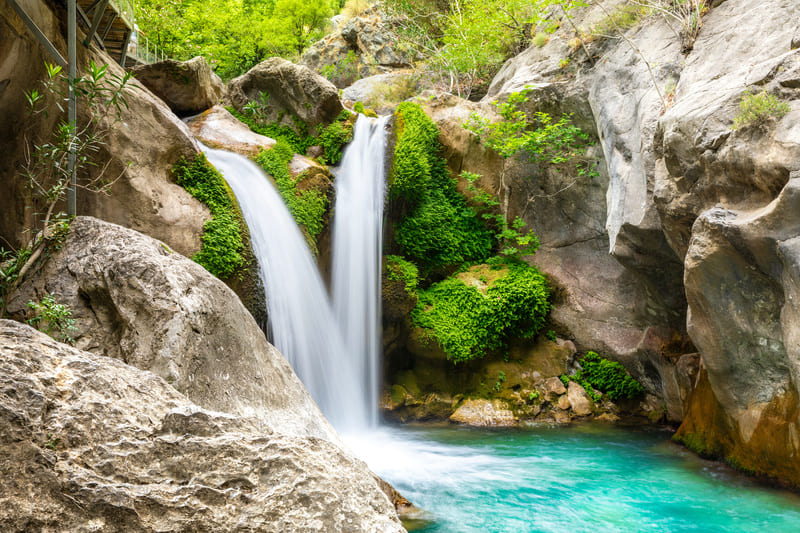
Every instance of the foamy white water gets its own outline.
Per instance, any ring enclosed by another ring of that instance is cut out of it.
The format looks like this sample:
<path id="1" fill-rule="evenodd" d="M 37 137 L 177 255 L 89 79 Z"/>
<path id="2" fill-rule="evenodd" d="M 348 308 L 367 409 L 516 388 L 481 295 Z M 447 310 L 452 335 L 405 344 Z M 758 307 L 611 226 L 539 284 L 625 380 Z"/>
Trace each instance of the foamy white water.
<path id="1" fill-rule="evenodd" d="M 334 310 L 345 345 L 347 361 L 345 366 L 360 377 L 362 385 L 360 391 L 364 424 L 369 427 L 377 425 L 380 378 L 380 301 L 383 211 L 386 187 L 384 166 L 387 134 L 386 129 L 388 118 L 372 119 L 361 115 L 355 125 L 353 140 L 345 150 L 341 165 L 336 173 L 336 201 L 334 214 L 332 286 Z"/>
<path id="2" fill-rule="evenodd" d="M 370 416 L 362 400 L 364 386 L 363 377 L 348 364 L 349 358 L 331 308 L 327 292 L 311 253 L 301 232 L 273 184 L 260 168 L 245 157 L 225 151 L 203 147 L 208 159 L 223 175 L 235 194 L 249 228 L 253 250 L 257 258 L 265 290 L 270 326 L 274 344 L 289 361 L 297 374 L 332 425 L 338 429 L 361 426 Z"/>

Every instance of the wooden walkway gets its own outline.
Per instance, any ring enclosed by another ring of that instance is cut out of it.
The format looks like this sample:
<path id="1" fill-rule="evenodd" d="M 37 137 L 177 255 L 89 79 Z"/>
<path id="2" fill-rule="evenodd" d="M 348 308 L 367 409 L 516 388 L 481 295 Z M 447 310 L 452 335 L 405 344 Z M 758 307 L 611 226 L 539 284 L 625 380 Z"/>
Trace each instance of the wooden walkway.
<path id="1" fill-rule="evenodd" d="M 134 22 L 134 6 L 132 0 L 77 0 L 78 16 L 78 22 L 87 36 L 83 44 L 88 46 L 92 39 L 119 63 L 123 66 L 131 60 L 127 53 L 135 29 Z"/>

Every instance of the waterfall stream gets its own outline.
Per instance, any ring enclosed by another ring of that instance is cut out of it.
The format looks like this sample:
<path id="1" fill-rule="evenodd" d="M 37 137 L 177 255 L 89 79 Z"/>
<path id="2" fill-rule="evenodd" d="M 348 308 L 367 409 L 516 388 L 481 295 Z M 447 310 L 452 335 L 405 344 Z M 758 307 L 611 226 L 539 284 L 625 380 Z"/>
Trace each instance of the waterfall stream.
<path id="1" fill-rule="evenodd" d="M 363 398 L 366 414 L 365 421 L 369 427 L 377 425 L 377 411 L 380 380 L 380 303 L 382 240 L 382 223 L 385 194 L 385 161 L 387 117 L 375 120 L 361 116 L 356 123 L 352 142 L 346 149 L 340 167 L 336 173 L 336 202 L 333 232 L 333 272 L 332 281 L 333 305 L 346 348 L 349 365 L 363 379 Z"/>
<path id="2" fill-rule="evenodd" d="M 251 242 L 265 290 L 270 327 L 275 345 L 287 358 L 309 392 L 333 426 L 340 431 L 359 430 L 374 424 L 377 417 L 379 329 L 378 324 L 380 279 L 381 225 L 384 190 L 385 119 L 374 120 L 362 116 L 356 123 L 353 140 L 346 150 L 337 177 L 337 201 L 335 218 L 333 279 L 335 311 L 310 251 L 300 230 L 273 184 L 260 168 L 245 157 L 226 151 L 202 147 L 208 159 L 223 175 L 235 194 L 250 231 Z"/>

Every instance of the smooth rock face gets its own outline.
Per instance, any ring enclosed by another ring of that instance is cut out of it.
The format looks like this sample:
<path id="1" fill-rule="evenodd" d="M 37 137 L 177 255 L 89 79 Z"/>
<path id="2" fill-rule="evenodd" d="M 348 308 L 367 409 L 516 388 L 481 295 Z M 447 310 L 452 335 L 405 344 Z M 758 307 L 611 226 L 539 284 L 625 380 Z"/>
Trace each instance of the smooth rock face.
<path id="1" fill-rule="evenodd" d="M 327 80 L 307 67 L 294 64 L 281 58 L 275 57 L 261 62 L 243 75 L 230 81 L 226 98 L 239 112 L 251 101 L 260 102 L 262 93 L 267 96 L 263 111 L 267 122 L 278 122 L 292 127 L 296 127 L 291 116 L 295 116 L 307 125 L 310 133 L 316 135 L 318 126 L 332 123 L 343 109 L 339 98 L 337 88 Z"/>
<path id="2" fill-rule="evenodd" d="M 707 211 L 695 222 L 686 260 L 686 288 L 689 305 L 689 331 L 701 353 L 703 363 L 702 382 L 692 396 L 689 414 L 677 434 L 689 446 L 703 453 L 723 457 L 745 469 L 800 486 L 800 471 L 796 459 L 800 450 L 800 406 L 797 401 L 800 396 L 800 234 L 800 172 L 796 172 L 774 201 L 762 209 L 741 211 L 718 208 Z"/>
<path id="3" fill-rule="evenodd" d="M 511 411 L 506 409 L 502 402 L 498 400 L 493 401 L 480 399 L 474 400 L 467 400 L 451 415 L 450 420 L 457 423 L 478 427 L 489 426 L 495 427 L 512 426 L 516 425 L 517 421 Z"/>
<path id="4" fill-rule="evenodd" d="M 179 116 L 184 116 L 202 112 L 218 104 L 223 93 L 224 86 L 220 78 L 212 70 L 205 58 L 199 56 L 187 61 L 179 61 L 168 59 L 154 63 L 137 66 L 133 70 L 133 75 L 154 94 L 160 98 Z"/>
<path id="5" fill-rule="evenodd" d="M 178 252 L 190 256 L 199 251 L 204 222 L 209 218 L 208 210 L 181 187 L 171 182 L 170 168 L 182 156 L 192 158 L 199 149 L 186 126 L 161 101 L 134 79 L 126 96 L 128 107 L 122 109 L 121 119 L 111 130 L 104 147 L 98 155 L 100 165 L 108 164 L 106 176 L 114 182 L 108 195 L 78 190 L 78 213 L 93 216 L 135 229 L 163 241 Z M 29 118 L 24 91 L 42 87 L 39 82 L 46 77 L 44 63 L 53 61 L 6 2 L 0 5 L 0 114 L 4 127 L 0 128 L 0 213 L 0 235 L 13 243 L 21 238 L 24 228 L 32 226 L 34 213 L 41 213 L 41 206 L 32 205 L 26 181 L 18 171 L 25 155 L 24 138 L 52 131 L 59 113 L 50 113 L 48 117 Z M 60 32 L 67 29 L 44 1 L 24 0 L 21 4 L 51 41 L 61 50 L 67 50 Z M 123 75 L 122 69 L 104 52 L 78 46 L 79 74 L 83 74 L 90 59 L 99 65 L 108 64 L 108 75 Z M 87 106 L 78 105 L 80 123 Z M 80 182 L 84 183 L 91 175 L 79 175 Z M 95 173 L 98 167 L 92 167 L 87 173 Z"/>
<path id="6" fill-rule="evenodd" d="M 10 531 L 107 531 L 111 532 L 262 531 L 404 532 L 390 503 L 365 465 L 325 440 L 312 437 L 296 437 L 277 434 L 259 420 L 206 411 L 190 402 L 161 378 L 113 359 L 74 349 L 15 321 L 0 320 L 0 497 L 0 524 Z"/>
<path id="7" fill-rule="evenodd" d="M 39 300 L 47 293 L 52 293 L 59 302 L 70 305 L 79 330 L 74 336 L 79 349 L 119 359 L 140 369 L 153 371 L 190 399 L 205 408 L 259 418 L 275 430 L 285 434 L 325 438 L 338 443 L 337 437 L 282 355 L 266 341 L 261 330 L 233 292 L 199 265 L 176 253 L 163 243 L 128 229 L 87 217 L 77 217 L 72 223 L 66 241 L 36 276 L 22 284 L 9 302 L 8 312 L 21 318 L 26 312 L 26 302 Z"/>
<path id="8" fill-rule="evenodd" d="M 197 139 L 209 147 L 228 150 L 247 156 L 254 156 L 264 149 L 273 147 L 276 143 L 274 139 L 255 133 L 246 125 L 240 121 L 222 106 L 217 105 L 189 121 L 190 129 Z"/>

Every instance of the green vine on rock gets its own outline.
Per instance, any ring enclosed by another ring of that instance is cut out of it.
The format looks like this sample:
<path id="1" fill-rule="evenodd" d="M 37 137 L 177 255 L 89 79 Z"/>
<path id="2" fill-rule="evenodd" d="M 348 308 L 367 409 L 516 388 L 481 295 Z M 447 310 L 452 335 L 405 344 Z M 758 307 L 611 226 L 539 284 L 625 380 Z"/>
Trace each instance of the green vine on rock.
<path id="1" fill-rule="evenodd" d="M 221 174 L 209 163 L 204 154 L 198 154 L 193 160 L 189 161 L 182 157 L 173 167 L 173 177 L 178 184 L 209 208 L 212 218 L 204 223 L 201 239 L 202 249 L 191 258 L 219 279 L 228 279 L 244 265 L 242 229 L 244 223 L 234 196 Z"/>

